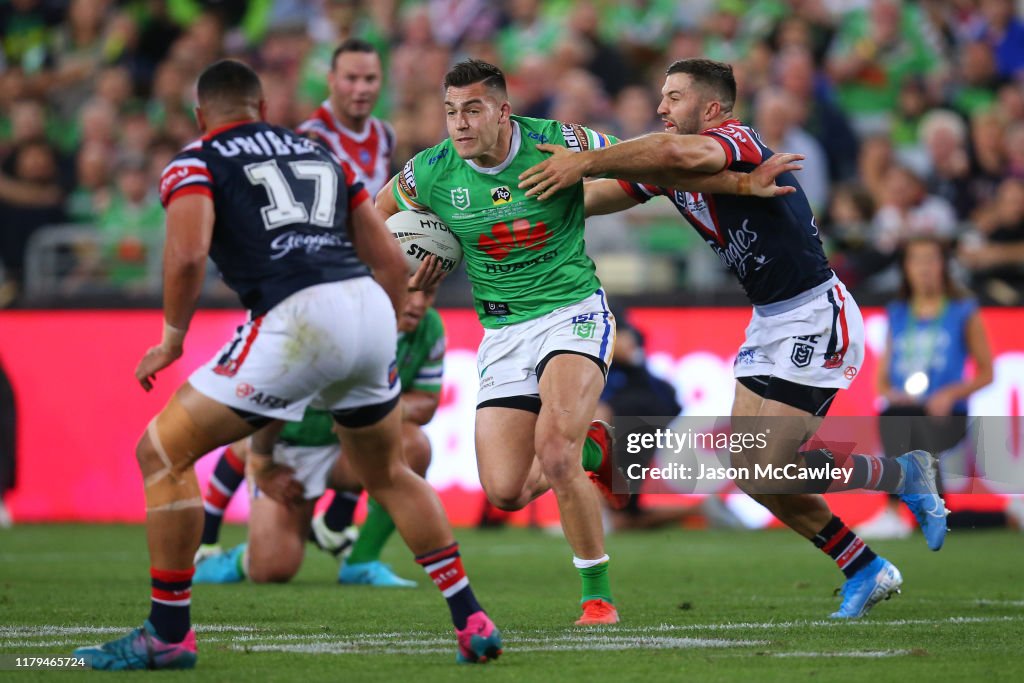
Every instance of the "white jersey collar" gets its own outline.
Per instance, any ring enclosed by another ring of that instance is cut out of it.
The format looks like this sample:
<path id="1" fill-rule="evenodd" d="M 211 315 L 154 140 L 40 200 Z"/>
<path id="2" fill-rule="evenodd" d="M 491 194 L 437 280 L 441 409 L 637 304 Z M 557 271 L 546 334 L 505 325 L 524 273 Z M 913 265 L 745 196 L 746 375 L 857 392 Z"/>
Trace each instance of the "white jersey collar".
<path id="1" fill-rule="evenodd" d="M 473 160 L 464 160 L 468 165 L 477 172 L 489 175 L 497 175 L 506 169 L 512 162 L 515 158 L 521 146 L 521 130 L 517 121 L 512 120 L 512 138 L 509 153 L 503 162 L 496 166 L 487 168 L 479 166 Z"/>

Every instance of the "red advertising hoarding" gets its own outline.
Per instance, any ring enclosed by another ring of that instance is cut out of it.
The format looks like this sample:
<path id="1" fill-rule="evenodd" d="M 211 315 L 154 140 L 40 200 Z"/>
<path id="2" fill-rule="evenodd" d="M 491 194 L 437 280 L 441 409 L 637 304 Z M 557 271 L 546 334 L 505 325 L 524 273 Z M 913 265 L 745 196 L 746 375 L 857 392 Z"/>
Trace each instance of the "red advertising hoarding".
<path id="1" fill-rule="evenodd" d="M 141 482 L 134 458 L 134 444 L 146 425 L 193 369 L 209 359 L 230 337 L 244 315 L 235 311 L 202 311 L 194 318 L 183 358 L 158 377 L 155 390 L 147 394 L 134 382 L 133 369 L 144 351 L 159 340 L 163 316 L 157 311 L 0 311 L 0 359 L 16 391 L 18 415 L 18 486 L 7 502 L 19 521 L 142 521 L 144 508 Z M 695 309 L 633 309 L 630 321 L 644 333 L 651 367 L 674 385 L 688 415 L 728 415 L 733 389 L 731 365 L 749 318 L 749 310 L 733 308 Z M 483 333 L 471 310 L 443 310 L 449 345 L 441 408 L 428 430 L 435 451 L 429 479 L 438 488 L 455 524 L 475 522 L 483 499 L 476 474 L 472 432 L 476 390 L 475 351 Z M 989 309 L 983 313 L 996 361 L 995 382 L 972 398 L 972 414 L 1018 416 L 1024 383 L 1024 348 L 1019 331 L 1024 325 L 1024 309 Z M 875 366 L 886 337 L 885 319 L 879 310 L 865 310 L 868 350 L 865 365 L 850 390 L 839 394 L 830 415 L 872 416 L 876 411 Z M 838 512 L 854 522 L 878 506 L 877 496 L 834 496 Z M 554 502 L 542 499 L 533 515 L 542 522 L 555 520 Z M 245 496 L 237 496 L 228 519 L 245 516 Z M 204 485 L 214 460 L 207 456 L 198 467 Z M 999 500 L 973 495 L 972 502 L 999 506 Z"/>

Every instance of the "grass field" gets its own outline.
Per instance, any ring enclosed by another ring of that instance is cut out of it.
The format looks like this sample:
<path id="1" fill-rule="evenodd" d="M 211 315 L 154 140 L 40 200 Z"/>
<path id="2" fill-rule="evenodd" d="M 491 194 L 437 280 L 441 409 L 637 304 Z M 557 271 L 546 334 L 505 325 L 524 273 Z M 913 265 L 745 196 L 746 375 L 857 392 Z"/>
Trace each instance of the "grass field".
<path id="1" fill-rule="evenodd" d="M 833 624 L 824 618 L 839 602 L 831 595 L 842 576 L 811 544 L 786 531 L 739 533 L 672 530 L 610 537 L 613 583 L 623 623 L 596 632 L 576 628 L 578 581 L 563 540 L 535 531 L 511 529 L 489 532 L 464 531 L 458 534 L 475 592 L 505 633 L 505 656 L 483 667 L 454 665 L 454 642 L 443 601 L 398 541 L 390 544 L 386 557 L 401 574 L 422 580 L 418 590 L 343 588 L 334 583 L 335 565 L 313 550 L 297 580 L 286 586 L 197 586 L 193 594 L 193 616 L 199 636 L 200 661 L 195 673 L 159 673 L 160 680 L 239 681 L 589 681 L 676 680 L 699 681 L 975 681 L 1024 680 L 1024 536 L 1009 532 L 956 532 L 939 554 L 928 553 L 921 538 L 872 544 L 903 570 L 904 594 L 880 605 L 863 621 Z M 29 526 L 0 533 L 0 653 L 67 655 L 76 646 L 103 641 L 141 623 L 148 608 L 147 560 L 141 526 Z M 55 681 L 85 675 L 80 672 L 0 672 L 0 679 Z M 225 543 L 240 541 L 243 529 L 227 527 Z M 110 674 L 120 681 L 134 674 Z"/>

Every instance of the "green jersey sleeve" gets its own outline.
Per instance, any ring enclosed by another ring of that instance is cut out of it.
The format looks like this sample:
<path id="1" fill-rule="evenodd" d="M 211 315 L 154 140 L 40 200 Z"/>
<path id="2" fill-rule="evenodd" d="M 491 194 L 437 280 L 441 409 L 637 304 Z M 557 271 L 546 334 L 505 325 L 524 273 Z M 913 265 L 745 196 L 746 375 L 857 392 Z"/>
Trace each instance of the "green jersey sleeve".
<path id="1" fill-rule="evenodd" d="M 450 154 L 453 154 L 450 141 L 446 141 L 432 148 L 422 151 L 406 163 L 396 177 L 396 181 L 392 185 L 392 193 L 398 207 L 402 210 L 431 210 L 428 203 L 424 198 L 429 195 L 424 190 L 424 185 L 429 183 L 431 179 L 430 171 Z"/>
<path id="2" fill-rule="evenodd" d="M 400 336 L 397 353 L 399 373 L 404 391 L 411 390 L 440 393 L 442 385 L 444 357 L 446 349 L 446 340 L 443 322 L 438 312 L 431 307 L 414 331 Z"/>

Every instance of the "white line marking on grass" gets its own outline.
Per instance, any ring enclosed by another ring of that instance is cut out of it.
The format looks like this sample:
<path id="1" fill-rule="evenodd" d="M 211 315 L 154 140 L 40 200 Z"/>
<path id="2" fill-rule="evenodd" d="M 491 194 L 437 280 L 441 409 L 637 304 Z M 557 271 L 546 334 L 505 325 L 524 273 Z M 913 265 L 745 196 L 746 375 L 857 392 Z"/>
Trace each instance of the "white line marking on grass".
<path id="1" fill-rule="evenodd" d="M 95 627 L 87 626 L 72 626 L 52 625 L 30 626 L 6 626 L 0 625 L 0 637 L 41 637 L 61 635 L 106 634 L 118 633 L 128 629 L 118 626 Z"/>
<path id="2" fill-rule="evenodd" d="M 1019 607 L 1024 607 L 1024 600 L 999 600 L 979 599 L 970 602 L 978 606 L 996 606 Z"/>
<path id="3" fill-rule="evenodd" d="M 603 628 L 601 632 L 608 633 L 618 632 L 629 633 L 683 631 L 715 631 L 788 629 L 808 627 L 825 627 L 829 628 L 903 626 L 925 625 L 993 623 L 1023 621 L 1024 615 L 1018 616 L 972 617 L 955 616 L 942 619 L 905 619 L 880 621 L 868 619 L 856 620 L 831 620 L 764 622 L 743 622 L 712 624 L 663 624 L 656 626 L 644 627 L 612 626 Z"/>
<path id="4" fill-rule="evenodd" d="M 45 648 L 63 646 L 80 645 L 79 640 L 63 639 L 61 640 L 44 640 L 4 641 L 1 643 L 4 648 Z"/>
<path id="5" fill-rule="evenodd" d="M 767 641 L 695 637 L 681 637 L 674 634 L 692 632 L 769 631 L 805 628 L 835 628 L 937 625 L 959 625 L 1018 622 L 1024 621 L 1024 615 L 980 617 L 953 616 L 942 619 L 844 620 L 749 622 L 707 624 L 664 624 L 649 626 L 610 626 L 598 632 L 581 629 L 552 630 L 534 629 L 510 629 L 505 632 L 509 649 L 522 652 L 651 649 L 740 648 L 766 645 Z M 392 631 L 336 635 L 322 632 L 277 634 L 261 632 L 258 627 L 229 624 L 197 624 L 196 629 L 202 642 L 225 643 L 234 650 L 293 652 L 333 654 L 359 653 L 368 654 L 427 654 L 451 651 L 455 646 L 454 638 L 434 631 Z M 100 640 L 102 636 L 124 634 L 130 627 L 116 626 L 0 625 L 0 642 L 4 648 L 50 648 L 81 644 L 81 640 Z M 782 652 L 769 655 L 782 657 L 877 657 L 906 655 L 906 650 L 821 653 Z"/>
<path id="6" fill-rule="evenodd" d="M 860 651 L 838 652 L 786 652 L 770 653 L 770 657 L 783 658 L 883 658 L 888 657 L 903 656 L 912 654 L 912 650 L 885 650 L 881 651 Z"/>
<path id="7" fill-rule="evenodd" d="M 585 637 L 569 642 L 530 644 L 521 647 L 516 640 L 512 647 L 515 651 L 531 652 L 575 650 L 608 650 L 647 649 L 692 649 L 766 646 L 768 641 L 696 638 L 660 637 L 647 637 L 618 639 Z"/>
<path id="8" fill-rule="evenodd" d="M 612 651 L 636 649 L 693 649 L 765 646 L 767 641 L 665 637 L 630 637 L 568 636 L 543 639 L 516 640 L 508 646 L 517 652 L 586 651 Z M 407 640 L 401 643 L 382 643 L 360 639 L 334 642 L 325 641 L 296 644 L 260 644 L 231 648 L 238 650 L 265 652 L 280 652 L 312 654 L 431 654 L 452 652 L 456 646 L 454 639 Z"/>
<path id="9" fill-rule="evenodd" d="M 203 638 L 201 642 L 210 643 L 232 643 L 239 644 L 246 648 L 245 643 L 255 643 L 254 648 L 266 643 L 297 641 L 309 643 L 351 643 L 358 646 L 388 648 L 395 645 L 404 645 L 403 641 L 427 645 L 438 645 L 455 642 L 453 637 L 437 637 L 427 638 L 408 636 L 402 639 L 372 635 L 340 638 L 336 639 L 314 634 L 287 634 L 269 635 L 247 634 L 242 636 L 232 637 L 221 637 Z"/>
<path id="10" fill-rule="evenodd" d="M 226 624 L 194 624 L 193 627 L 198 633 L 228 633 L 232 632 L 249 633 L 258 633 L 260 629 L 256 627 L 240 625 Z"/>
<path id="11" fill-rule="evenodd" d="M 54 625 L 0 625 L 0 638 L 23 638 L 78 635 L 99 635 L 125 633 L 136 626 L 76 626 Z M 193 627 L 200 633 L 256 633 L 257 629 L 249 626 L 213 624 L 207 625 L 197 624 Z"/>

